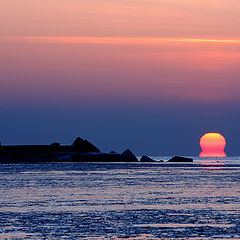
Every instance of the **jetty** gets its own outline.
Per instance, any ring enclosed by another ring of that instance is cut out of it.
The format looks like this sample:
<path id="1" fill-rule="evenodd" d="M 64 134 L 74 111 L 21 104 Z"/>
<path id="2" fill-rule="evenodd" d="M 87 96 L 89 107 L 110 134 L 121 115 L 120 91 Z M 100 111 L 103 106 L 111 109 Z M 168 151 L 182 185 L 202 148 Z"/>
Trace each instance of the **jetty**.
<path id="1" fill-rule="evenodd" d="M 157 161 L 147 156 L 143 156 L 139 161 L 135 155 L 129 148 L 122 153 L 117 153 L 112 151 L 108 153 L 101 152 L 98 147 L 93 144 L 87 140 L 82 139 L 81 137 L 77 137 L 71 145 L 61 145 L 59 142 L 55 142 L 49 145 L 20 145 L 8 146 L 0 145 L 0 163 L 29 163 L 52 162 L 120 162 L 143 162 L 147 163 L 154 162 L 164 162 L 162 161 Z M 171 162 L 191 162 L 194 160 L 190 158 L 174 157 L 168 161 Z"/>

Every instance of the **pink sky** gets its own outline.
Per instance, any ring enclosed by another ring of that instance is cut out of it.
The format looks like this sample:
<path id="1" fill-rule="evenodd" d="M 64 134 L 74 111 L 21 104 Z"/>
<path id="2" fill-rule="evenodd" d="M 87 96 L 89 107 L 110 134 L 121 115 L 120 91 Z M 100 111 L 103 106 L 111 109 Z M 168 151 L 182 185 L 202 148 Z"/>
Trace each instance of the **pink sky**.
<path id="1" fill-rule="evenodd" d="M 240 2 L 236 0 L 214 0 L 210 1 L 176 0 L 105 0 L 101 1 L 93 0 L 40 0 L 10 0 L 1 2 L 0 15 L 0 53 L 1 95 L 7 98 L 11 97 L 25 99 L 49 98 L 54 97 L 67 99 L 72 98 L 81 100 L 83 96 L 96 99 L 108 96 L 118 99 L 135 96 L 135 98 L 150 100 L 168 99 L 191 99 L 199 101 L 234 101 L 239 100 L 240 76 L 239 64 L 240 60 L 240 26 L 239 22 Z"/>
<path id="2" fill-rule="evenodd" d="M 53 35 L 87 36 L 116 36 L 121 37 L 136 36 L 149 37 L 153 36 L 162 37 L 193 37 L 234 38 L 239 37 L 239 20 L 240 2 L 237 0 L 204 0 L 200 1 L 190 0 L 124 0 L 120 1 L 112 0 L 33 0 L 9 0 L 7 1 L 1 1 L 0 15 L 1 35 L 45 35 L 49 36 Z"/>
<path id="3" fill-rule="evenodd" d="M 120 146 L 126 146 L 139 153 L 174 154 L 199 154 L 199 137 L 206 132 L 221 132 L 228 140 L 228 144 L 231 154 L 239 154 L 239 131 L 240 75 L 240 0 L 234 0 L 70 0 L 0 0 L 0 101 L 2 142 L 15 143 L 45 143 L 58 140 L 67 143 L 78 134 L 94 142 L 101 148 L 105 149 L 122 151 Z"/>

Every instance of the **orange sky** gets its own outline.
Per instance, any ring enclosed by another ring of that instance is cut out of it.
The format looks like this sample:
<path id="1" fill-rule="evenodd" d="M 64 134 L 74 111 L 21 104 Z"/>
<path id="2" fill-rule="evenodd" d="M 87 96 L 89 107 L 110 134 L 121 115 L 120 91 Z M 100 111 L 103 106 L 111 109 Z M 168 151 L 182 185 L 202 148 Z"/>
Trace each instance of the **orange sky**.
<path id="1" fill-rule="evenodd" d="M 173 145 L 180 155 L 184 146 L 187 153 L 190 148 L 199 154 L 198 136 L 205 132 L 222 132 L 229 140 L 229 148 L 233 146 L 231 142 L 235 138 L 235 152 L 239 153 L 239 129 L 240 77 L 240 0 L 234 0 L 74 0 L 0 0 L 0 106 L 2 122 L 0 131 L 10 142 L 18 136 L 27 140 L 30 135 L 33 139 L 49 131 L 49 136 L 62 136 L 62 130 L 66 128 L 66 136 L 75 137 L 76 129 L 87 137 L 99 137 L 99 142 L 106 144 L 111 139 L 118 144 L 137 144 L 139 153 L 149 146 L 149 152 L 154 153 L 162 146 L 161 151 L 173 154 Z M 69 109 L 73 109 L 73 116 L 69 117 Z M 54 113 L 59 110 L 59 117 Z M 49 125 L 53 119 L 54 125 Z M 46 142 L 44 135 L 41 139 Z M 85 112 L 84 118 L 81 111 Z M 48 119 L 44 125 L 44 119 Z"/>
<path id="2" fill-rule="evenodd" d="M 120 1 L 112 0 L 41 0 L 10 0 L 6 1 L 1 1 L 0 16 L 0 23 L 1 35 L 48 35 L 93 36 L 110 36 L 127 37 L 131 36 L 140 37 L 186 37 L 221 38 L 239 38 L 239 20 L 240 2 L 237 0 L 204 0 L 200 1 L 190 0 L 124 0 Z"/>
<path id="3" fill-rule="evenodd" d="M 0 64 L 1 75 L 7 79 L 1 86 L 2 95 L 22 95 L 26 88 L 33 91 L 39 90 L 39 95 L 46 94 L 46 86 L 50 84 L 55 89 L 53 94 L 60 95 L 68 93 L 66 97 L 77 95 L 77 89 L 84 89 L 84 94 L 90 96 L 92 91 L 101 95 L 107 94 L 111 91 L 116 92 L 115 97 L 135 94 L 137 98 L 155 99 L 168 98 L 179 98 L 192 99 L 203 101 L 234 101 L 239 98 L 240 31 L 239 17 L 240 7 L 240 2 L 236 0 L 214 0 L 210 1 L 180 0 L 105 0 L 101 1 L 93 0 L 33 0 L 10 0 L 1 2 L 0 15 Z"/>

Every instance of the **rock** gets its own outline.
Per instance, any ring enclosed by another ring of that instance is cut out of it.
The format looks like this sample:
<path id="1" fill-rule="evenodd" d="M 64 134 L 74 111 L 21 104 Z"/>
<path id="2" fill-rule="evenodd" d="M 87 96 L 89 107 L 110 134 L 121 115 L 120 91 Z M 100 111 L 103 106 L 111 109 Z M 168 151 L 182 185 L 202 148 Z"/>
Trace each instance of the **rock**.
<path id="1" fill-rule="evenodd" d="M 121 154 L 124 160 L 124 162 L 138 162 L 138 160 L 134 154 L 128 149 Z"/>
<path id="2" fill-rule="evenodd" d="M 84 142 L 84 140 L 82 138 L 78 137 L 74 140 L 74 141 L 72 145 L 78 147 L 76 146 L 81 146 Z"/>
<path id="3" fill-rule="evenodd" d="M 56 142 L 55 142 L 50 145 L 53 147 L 60 147 L 60 143 Z"/>
<path id="4" fill-rule="evenodd" d="M 100 152 L 100 150 L 95 146 L 93 144 L 86 140 L 81 139 L 83 138 L 77 137 L 73 143 L 72 145 L 73 147 L 73 151 L 82 153 L 91 152 Z"/>
<path id="5" fill-rule="evenodd" d="M 73 153 L 72 156 L 72 161 L 77 162 L 123 162 L 123 158 L 121 154 L 117 154 L 111 153 L 113 154 L 107 153 L 96 153 L 90 152 L 88 153 Z"/>
<path id="6" fill-rule="evenodd" d="M 55 142 L 51 144 L 49 150 L 46 152 L 52 152 L 56 153 L 57 152 L 61 152 L 62 151 L 60 143 L 56 142 Z"/>
<path id="7" fill-rule="evenodd" d="M 193 162 L 193 159 L 184 157 L 174 156 L 176 157 L 174 157 L 167 161 L 170 162 Z"/>
<path id="8" fill-rule="evenodd" d="M 72 162 L 72 158 L 71 154 L 67 153 L 58 153 L 56 157 L 57 157 L 57 161 L 60 162 Z"/>
<path id="9" fill-rule="evenodd" d="M 142 156 L 140 160 L 140 162 L 156 162 L 156 161 L 147 156 Z"/>
<path id="10" fill-rule="evenodd" d="M 100 152 L 100 150 L 95 146 L 87 140 L 84 140 L 86 152 Z"/>
<path id="11" fill-rule="evenodd" d="M 111 153 L 116 153 L 118 152 L 112 151 L 108 152 Z"/>

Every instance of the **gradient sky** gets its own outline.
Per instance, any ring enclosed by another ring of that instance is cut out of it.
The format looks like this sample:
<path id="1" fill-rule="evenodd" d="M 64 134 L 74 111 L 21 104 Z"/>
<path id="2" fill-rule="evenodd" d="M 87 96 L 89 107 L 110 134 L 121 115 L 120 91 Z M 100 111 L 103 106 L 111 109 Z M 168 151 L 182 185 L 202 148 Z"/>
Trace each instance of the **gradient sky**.
<path id="1" fill-rule="evenodd" d="M 116 150 L 121 152 L 129 147 L 137 154 L 162 155 L 196 155 L 200 153 L 199 139 L 205 132 L 219 132 L 225 136 L 227 141 L 226 154 L 231 155 L 239 155 L 240 114 L 238 110 L 240 105 L 240 24 L 239 20 L 240 4 L 239 0 L 204 0 L 200 1 L 190 0 L 68 0 L 0 0 L 0 139 L 3 144 L 43 144 L 55 141 L 65 144 L 71 143 L 76 136 L 87 138 L 104 151 Z"/>

